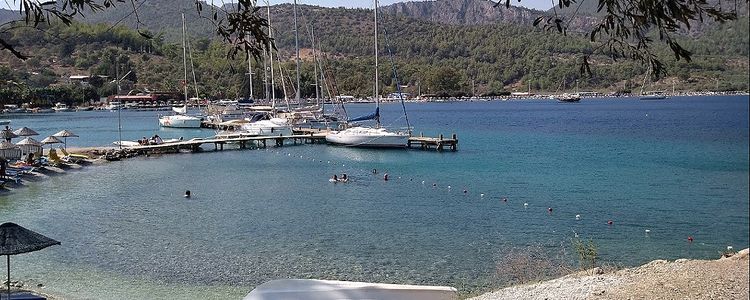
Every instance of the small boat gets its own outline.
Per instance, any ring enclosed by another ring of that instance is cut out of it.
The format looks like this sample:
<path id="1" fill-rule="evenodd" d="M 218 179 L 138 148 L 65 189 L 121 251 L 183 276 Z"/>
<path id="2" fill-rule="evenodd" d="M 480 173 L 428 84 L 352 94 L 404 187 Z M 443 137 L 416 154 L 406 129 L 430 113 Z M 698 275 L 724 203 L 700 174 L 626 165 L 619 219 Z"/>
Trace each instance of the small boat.
<path id="1" fill-rule="evenodd" d="M 72 110 L 64 103 L 59 102 L 55 104 L 55 105 L 52 109 L 56 112 L 66 112 Z"/>
<path id="2" fill-rule="evenodd" d="M 659 100 L 666 99 L 667 97 L 663 92 L 659 91 L 655 91 L 653 92 L 648 92 L 640 96 L 639 100 Z"/>
<path id="3" fill-rule="evenodd" d="M 124 107 L 121 102 L 113 101 L 111 101 L 105 108 L 106 110 L 115 111 L 119 110 L 124 109 Z"/>
<path id="4" fill-rule="evenodd" d="M 299 299 L 320 300 L 349 299 L 377 299 L 381 300 L 390 299 L 433 300 L 453 300 L 458 299 L 457 291 L 454 287 L 388 284 L 324 280 L 300 279 L 281 279 L 267 282 L 258 286 L 243 298 L 243 300 Z"/>
<path id="5" fill-rule="evenodd" d="M 563 94 L 555 97 L 555 98 L 558 102 L 565 103 L 571 103 L 580 102 L 581 98 L 579 94 L 571 94 L 565 93 Z"/>

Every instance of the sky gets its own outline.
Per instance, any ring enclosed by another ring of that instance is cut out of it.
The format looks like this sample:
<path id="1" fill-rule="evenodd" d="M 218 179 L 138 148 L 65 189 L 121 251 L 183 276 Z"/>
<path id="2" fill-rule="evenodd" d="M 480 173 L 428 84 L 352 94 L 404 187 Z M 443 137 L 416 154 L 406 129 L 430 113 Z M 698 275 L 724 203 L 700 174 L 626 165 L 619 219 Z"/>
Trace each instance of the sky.
<path id="1" fill-rule="evenodd" d="M 331 7 L 347 7 L 370 8 L 372 7 L 372 0 L 298 0 L 298 4 L 304 4 Z M 516 5 L 543 10 L 546 10 L 552 7 L 552 0 L 521 0 L 521 2 L 511 1 L 511 5 Z M 19 0 L 11 0 L 0 0 L 0 8 L 9 8 L 10 6 L 14 6 L 18 7 Z M 392 4 L 398 2 L 407 2 L 407 0 L 381 0 L 379 2 L 380 6 Z M 294 0 L 271 0 L 271 4 L 288 3 L 292 2 Z M 231 1 L 211 0 L 204 0 L 210 3 L 232 2 Z M 258 0 L 258 3 L 265 3 L 265 0 Z M 176 0 L 179 1 L 189 1 L 187 0 Z"/>

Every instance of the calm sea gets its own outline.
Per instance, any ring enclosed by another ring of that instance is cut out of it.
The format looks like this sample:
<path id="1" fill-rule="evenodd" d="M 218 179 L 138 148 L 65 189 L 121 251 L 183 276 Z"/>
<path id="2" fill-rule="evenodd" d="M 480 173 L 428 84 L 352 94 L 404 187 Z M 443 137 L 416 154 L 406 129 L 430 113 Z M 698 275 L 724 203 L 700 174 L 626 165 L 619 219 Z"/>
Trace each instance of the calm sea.
<path id="1" fill-rule="evenodd" d="M 482 291 L 505 284 L 496 267 L 508 251 L 535 244 L 555 254 L 562 247 L 571 255 L 571 239 L 576 235 L 597 243 L 601 261 L 634 266 L 655 259 L 714 258 L 730 244 L 736 249 L 749 247 L 748 96 L 674 98 L 661 101 L 626 99 L 590 100 L 569 104 L 546 101 L 513 101 L 407 104 L 409 119 L 417 131 L 430 135 L 457 133 L 460 141 L 458 152 L 368 150 L 316 145 L 143 157 L 73 171 L 0 196 L 0 222 L 12 221 L 61 241 L 62 245 L 12 257 L 12 277 L 46 284 L 48 291 L 73 299 L 239 299 L 261 282 L 282 278 L 312 278 L 456 286 L 464 293 Z M 10 116 L 14 127 L 27 126 L 45 135 L 67 128 L 82 136 L 68 140 L 69 146 L 109 145 L 118 138 L 117 113 L 101 111 L 42 115 Z M 157 133 L 164 138 L 213 135 L 211 130 L 159 129 L 155 112 L 122 112 L 123 139 L 132 140 Z M 404 126 L 400 105 L 384 105 L 385 124 Z M 331 184 L 327 178 L 344 172 L 352 178 L 348 184 Z M 363 104 L 347 107 L 352 114 L 368 112 L 373 105 Z M 189 188 L 194 196 L 187 200 L 180 196 Z M 381 180 L 386 171 L 391 180 Z"/>

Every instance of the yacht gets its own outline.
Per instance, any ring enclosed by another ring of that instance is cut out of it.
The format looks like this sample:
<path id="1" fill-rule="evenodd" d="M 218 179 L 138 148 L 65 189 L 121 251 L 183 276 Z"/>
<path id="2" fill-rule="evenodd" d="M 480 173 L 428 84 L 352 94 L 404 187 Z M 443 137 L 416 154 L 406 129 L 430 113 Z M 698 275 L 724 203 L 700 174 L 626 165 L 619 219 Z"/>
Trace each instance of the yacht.
<path id="1" fill-rule="evenodd" d="M 64 103 L 59 102 L 55 104 L 55 105 L 52 109 L 56 112 L 64 112 L 72 110 Z"/>

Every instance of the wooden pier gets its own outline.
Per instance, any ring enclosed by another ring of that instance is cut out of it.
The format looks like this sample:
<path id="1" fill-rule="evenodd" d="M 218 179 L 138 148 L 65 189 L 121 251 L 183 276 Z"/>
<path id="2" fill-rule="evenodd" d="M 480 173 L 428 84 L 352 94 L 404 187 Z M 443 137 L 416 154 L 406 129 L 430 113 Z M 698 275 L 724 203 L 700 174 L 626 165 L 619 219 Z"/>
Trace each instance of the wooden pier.
<path id="1" fill-rule="evenodd" d="M 219 151 L 224 150 L 224 145 L 231 144 L 239 145 L 239 149 L 256 148 L 265 148 L 270 145 L 280 147 L 290 144 L 294 145 L 309 144 L 326 144 L 325 136 L 331 131 L 318 129 L 308 129 L 294 128 L 294 135 L 264 136 L 241 136 L 243 135 L 209 138 L 205 139 L 197 138 L 184 141 L 173 142 L 155 145 L 143 145 L 128 147 L 126 148 L 143 153 L 174 153 L 183 150 L 195 152 L 201 150 L 201 146 L 205 144 L 214 144 L 214 151 Z M 417 137 L 409 137 L 407 144 L 407 148 L 418 148 L 424 150 L 433 150 L 441 151 L 447 148 L 453 151 L 457 150 L 458 139 L 454 133 L 451 138 L 444 138 L 442 134 L 438 137 L 426 137 L 421 134 Z"/>
<path id="2" fill-rule="evenodd" d="M 456 133 L 452 134 L 451 138 L 444 138 L 443 134 L 441 134 L 437 137 L 425 137 L 421 132 L 419 137 L 414 136 L 409 138 L 407 146 L 411 148 L 414 146 L 419 145 L 420 149 L 425 150 L 429 150 L 433 148 L 438 151 L 443 151 L 446 147 L 453 151 L 457 151 L 457 147 L 458 141 Z"/>

